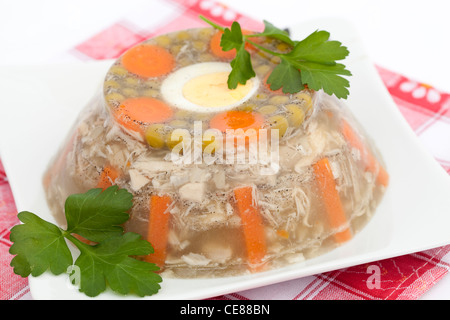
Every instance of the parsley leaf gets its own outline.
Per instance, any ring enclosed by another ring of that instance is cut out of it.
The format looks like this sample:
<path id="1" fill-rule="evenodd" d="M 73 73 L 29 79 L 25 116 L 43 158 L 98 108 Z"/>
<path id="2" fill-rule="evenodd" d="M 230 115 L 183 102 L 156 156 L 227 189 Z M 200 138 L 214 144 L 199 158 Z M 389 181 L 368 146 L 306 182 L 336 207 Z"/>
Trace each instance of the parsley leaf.
<path id="1" fill-rule="evenodd" d="M 75 194 L 68 197 L 65 203 L 65 209 L 67 224 L 67 231 L 70 233 L 76 233 L 91 241 L 99 242 L 111 236 L 120 234 L 124 231 L 120 225 L 129 219 L 128 211 L 132 205 L 132 195 L 124 189 L 119 190 L 117 186 L 113 186 L 103 191 L 100 189 L 92 189 L 83 194 Z"/>
<path id="2" fill-rule="evenodd" d="M 308 88 L 315 90 L 323 90 L 330 95 L 334 94 L 339 98 L 346 98 L 349 94 L 348 88 L 350 84 L 348 80 L 340 76 L 342 75 L 351 76 L 351 72 L 345 69 L 345 65 L 336 63 L 337 60 L 343 60 L 349 53 L 347 48 L 337 41 L 329 41 L 330 34 L 326 31 L 316 31 L 295 45 L 292 51 L 282 56 L 282 59 L 289 62 L 293 67 L 300 70 L 301 78 L 302 82 L 308 85 Z"/>
<path id="3" fill-rule="evenodd" d="M 66 272 L 67 269 L 73 262 L 71 253 L 65 241 L 62 230 L 53 224 L 44 220 L 32 213 L 24 211 L 19 213 L 17 218 L 24 223 L 15 226 L 11 229 L 10 240 L 14 243 L 10 248 L 10 253 L 16 256 L 12 259 L 11 264 L 14 268 L 14 272 L 22 277 L 26 277 L 30 275 L 39 276 L 49 269 L 53 274 L 57 275 Z"/>
<path id="4" fill-rule="evenodd" d="M 330 40 L 330 33 L 322 30 L 315 31 L 301 41 L 293 41 L 287 32 L 276 27 L 268 21 L 264 21 L 265 28 L 263 32 L 243 35 L 240 26 L 237 22 L 233 22 L 231 28 L 224 28 L 200 15 L 200 18 L 215 28 L 223 31 L 221 46 L 224 51 L 236 49 L 236 57 L 231 62 L 232 70 L 229 76 L 228 85 L 229 89 L 235 89 L 239 83 L 244 84 L 251 78 L 256 76 L 252 65 L 250 53 L 246 49 L 246 44 L 250 44 L 254 47 L 266 53 L 279 57 L 281 62 L 274 68 L 267 80 L 272 90 L 277 90 L 281 88 L 284 93 L 294 93 L 303 90 L 306 86 L 313 90 L 323 90 L 330 95 L 346 99 L 349 93 L 350 82 L 342 76 L 352 76 L 351 72 L 342 64 L 335 62 L 344 59 L 349 55 L 349 51 L 340 41 Z M 257 37 L 267 37 L 279 40 L 289 45 L 293 49 L 286 53 L 274 52 L 251 39 Z"/>
<path id="5" fill-rule="evenodd" d="M 24 211 L 18 214 L 19 220 L 23 223 L 12 227 L 10 237 L 13 244 L 10 249 L 10 253 L 15 256 L 11 262 L 14 272 L 24 277 L 31 275 L 38 276 L 48 270 L 56 275 L 69 271 L 69 267 L 73 266 L 73 257 L 66 240 L 70 241 L 80 252 L 74 264 L 79 267 L 80 291 L 91 297 L 97 296 L 109 286 L 114 291 L 120 294 L 134 293 L 140 296 L 156 294 L 160 288 L 161 277 L 154 272 L 160 269 L 155 264 L 138 260 L 134 256 L 143 256 L 153 253 L 153 247 L 138 234 L 130 232 L 124 233 L 121 224 L 128 220 L 129 216 L 127 212 L 132 206 L 132 194 L 126 190 L 113 186 L 103 191 L 99 189 L 92 189 L 85 193 L 72 195 L 66 199 L 65 207 L 67 224 L 66 230 L 42 219 L 33 213 Z M 80 241 L 75 235 L 79 235 L 97 243 L 92 245 Z"/>
<path id="6" fill-rule="evenodd" d="M 295 93 L 300 91 L 304 89 L 304 87 L 299 69 L 294 67 L 288 60 L 282 59 L 280 64 L 277 65 L 272 72 L 266 82 L 270 85 L 271 90 L 275 91 L 281 88 L 284 93 Z M 279 81 L 279 79 L 283 79 L 283 82 Z"/>
<path id="7" fill-rule="evenodd" d="M 229 89 L 235 89 L 240 84 L 246 85 L 246 81 L 256 76 L 252 66 L 250 53 L 245 48 L 245 43 L 243 34 L 239 23 L 233 22 L 230 28 L 224 28 L 220 45 L 225 52 L 236 48 L 236 57 L 230 62 L 232 69 L 227 81 Z"/>
<path id="8" fill-rule="evenodd" d="M 91 297 L 96 296 L 106 289 L 106 283 L 110 286 L 112 290 L 122 294 L 133 292 L 140 296 L 151 295 L 157 292 L 161 288 L 158 284 L 161 280 L 160 276 L 153 272 L 159 269 L 156 265 L 137 260 L 129 257 L 131 255 L 146 255 L 154 252 L 149 242 L 142 240 L 140 235 L 129 232 L 121 236 L 114 236 L 95 246 L 91 246 L 83 244 L 80 249 L 80 255 L 75 263 L 80 269 L 80 291 Z"/>
<path id="9" fill-rule="evenodd" d="M 231 28 L 225 28 L 223 31 L 223 35 L 222 35 L 220 44 L 223 50 L 224 51 L 228 51 L 234 49 L 240 49 L 242 45 L 243 44 L 244 44 L 243 34 L 240 26 L 238 22 L 233 22 L 231 26 Z"/>
<path id="10" fill-rule="evenodd" d="M 231 62 L 232 70 L 229 75 L 227 82 L 230 89 L 234 89 L 240 84 L 245 85 L 248 80 L 256 76 L 256 75 L 252 67 L 250 54 L 244 48 L 244 44 L 242 44 L 242 47 L 237 51 L 236 56 Z"/>
<path id="11" fill-rule="evenodd" d="M 285 31 L 278 28 L 269 22 L 265 20 L 263 20 L 265 27 L 263 32 L 258 34 L 252 35 L 252 37 L 258 36 L 259 37 L 264 36 L 280 40 L 292 46 L 296 43 L 290 39 L 289 34 Z"/>
<path id="12" fill-rule="evenodd" d="M 347 48 L 337 41 L 329 41 L 330 33 L 326 31 L 315 31 L 302 41 L 296 43 L 293 49 L 286 56 L 293 60 L 300 60 L 314 62 L 329 65 L 334 65 L 336 60 L 343 60 L 348 56 L 349 52 Z"/>
<path id="13" fill-rule="evenodd" d="M 303 81 L 307 84 L 310 89 L 317 90 L 323 89 L 326 93 L 330 95 L 334 94 L 337 98 L 347 98 L 349 94 L 349 81 L 339 75 L 352 75 L 349 71 L 345 69 L 345 66 L 341 64 L 328 65 L 305 61 L 303 62 L 292 63 L 301 70 L 301 76 Z"/>

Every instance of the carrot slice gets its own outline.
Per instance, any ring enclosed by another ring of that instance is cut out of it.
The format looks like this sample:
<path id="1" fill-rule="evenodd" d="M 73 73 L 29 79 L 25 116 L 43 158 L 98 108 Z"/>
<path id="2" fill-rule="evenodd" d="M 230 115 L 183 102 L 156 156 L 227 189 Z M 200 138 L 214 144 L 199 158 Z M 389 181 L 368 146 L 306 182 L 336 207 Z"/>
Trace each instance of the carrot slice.
<path id="1" fill-rule="evenodd" d="M 253 112 L 242 111 L 238 110 L 233 110 L 218 114 L 210 120 L 210 127 L 217 129 L 225 133 L 227 129 L 243 129 L 244 131 L 248 129 L 253 129 L 257 130 L 261 128 L 264 122 L 264 118 L 261 114 Z"/>
<path id="2" fill-rule="evenodd" d="M 264 121 L 264 117 L 259 113 L 237 110 L 233 110 L 218 114 L 210 120 L 210 128 L 217 129 L 227 134 L 224 141 L 232 143 L 237 146 L 244 142 L 246 148 L 259 139 L 259 129 L 262 128 Z M 237 130 L 233 132 L 227 132 L 227 130 Z M 241 131 L 236 129 L 243 129 Z"/>
<path id="3" fill-rule="evenodd" d="M 328 158 L 324 158 L 313 165 L 315 176 L 319 190 L 319 193 L 322 198 L 328 217 L 330 225 L 333 229 L 340 228 L 348 222 L 337 190 L 334 178 Z M 335 234 L 335 238 L 337 242 L 342 243 L 352 238 L 351 230 L 348 228 Z"/>
<path id="4" fill-rule="evenodd" d="M 242 225 L 246 248 L 248 261 L 252 270 L 260 270 L 260 268 L 267 251 L 263 221 L 256 204 L 256 200 L 253 195 L 253 187 L 249 186 L 235 188 L 234 193 L 238 212 L 242 221 Z"/>
<path id="5" fill-rule="evenodd" d="M 221 45 L 220 45 L 222 34 L 223 36 L 223 31 L 217 31 L 212 37 L 210 41 L 210 48 L 213 54 L 222 59 L 229 60 L 231 60 L 235 58 L 236 54 L 236 50 L 234 49 L 227 51 L 223 51 Z M 255 47 L 252 45 L 246 42 L 245 47 L 248 51 L 255 51 Z M 243 35 L 252 33 L 250 32 L 252 31 L 246 30 L 242 30 Z M 259 41 L 258 38 L 252 38 L 251 40 L 257 43 Z"/>
<path id="6" fill-rule="evenodd" d="M 159 46 L 153 45 L 146 45 L 142 44 L 129 49 L 122 57 L 122 64 L 128 71 L 142 77 L 158 77 L 167 74 L 172 71 L 175 65 L 175 60 L 171 53 L 170 53 L 165 49 Z"/>
<path id="7" fill-rule="evenodd" d="M 148 232 L 147 239 L 153 247 L 154 253 L 148 255 L 146 258 L 147 262 L 155 263 L 158 267 L 163 268 L 165 263 L 167 243 L 168 241 L 169 223 L 170 215 L 168 211 L 169 206 L 172 204 L 172 200 L 170 196 L 166 195 L 160 196 L 153 195 L 150 199 L 150 208 Z"/>
<path id="8" fill-rule="evenodd" d="M 97 188 L 101 188 L 104 190 L 109 187 L 113 185 L 115 181 L 119 176 L 119 173 L 115 168 L 108 166 L 103 169 L 101 173 L 100 178 L 97 184 Z"/>
<path id="9" fill-rule="evenodd" d="M 368 150 L 355 132 L 346 120 L 342 120 L 342 133 L 346 140 L 351 146 L 359 151 L 366 166 L 366 170 L 375 174 L 378 170 L 377 179 L 377 183 L 382 185 L 386 187 L 389 183 L 389 175 L 385 169 L 379 163 L 372 153 Z"/>
<path id="10" fill-rule="evenodd" d="M 149 97 L 138 97 L 136 98 L 130 98 L 123 101 L 119 107 L 113 110 L 114 117 L 119 124 L 126 128 L 137 132 L 141 132 L 141 125 L 146 124 L 163 122 L 169 119 L 173 116 L 173 109 L 163 102 L 157 99 Z"/>

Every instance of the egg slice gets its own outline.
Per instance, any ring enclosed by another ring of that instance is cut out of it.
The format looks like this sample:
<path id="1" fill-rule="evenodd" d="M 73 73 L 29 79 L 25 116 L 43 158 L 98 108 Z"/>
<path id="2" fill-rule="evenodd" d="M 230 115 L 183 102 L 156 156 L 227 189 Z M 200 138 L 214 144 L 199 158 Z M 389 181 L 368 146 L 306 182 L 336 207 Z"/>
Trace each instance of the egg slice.
<path id="1" fill-rule="evenodd" d="M 257 90 L 259 86 L 259 79 L 256 77 L 251 79 L 244 85 L 239 84 L 236 89 L 229 89 L 227 84 L 228 76 L 231 71 L 231 67 L 229 63 L 219 62 L 205 62 L 188 66 L 180 69 L 169 75 L 163 82 L 161 88 L 161 93 L 165 101 L 175 107 L 186 110 L 203 113 L 224 111 L 232 109 L 240 105 L 251 97 Z"/>

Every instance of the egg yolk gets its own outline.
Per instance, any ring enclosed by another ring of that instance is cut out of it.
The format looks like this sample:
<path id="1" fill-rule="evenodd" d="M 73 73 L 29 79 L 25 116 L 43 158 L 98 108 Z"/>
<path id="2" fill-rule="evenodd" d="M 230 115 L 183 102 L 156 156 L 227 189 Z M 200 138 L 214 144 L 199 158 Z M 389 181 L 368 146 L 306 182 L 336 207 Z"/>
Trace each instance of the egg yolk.
<path id="1" fill-rule="evenodd" d="M 227 83 L 229 72 L 217 72 L 199 76 L 192 79 L 185 83 L 183 87 L 183 94 L 184 98 L 197 105 L 205 108 L 224 107 L 238 102 L 249 94 L 253 85 L 250 80 L 244 85 L 239 84 L 236 89 L 229 89 Z"/>

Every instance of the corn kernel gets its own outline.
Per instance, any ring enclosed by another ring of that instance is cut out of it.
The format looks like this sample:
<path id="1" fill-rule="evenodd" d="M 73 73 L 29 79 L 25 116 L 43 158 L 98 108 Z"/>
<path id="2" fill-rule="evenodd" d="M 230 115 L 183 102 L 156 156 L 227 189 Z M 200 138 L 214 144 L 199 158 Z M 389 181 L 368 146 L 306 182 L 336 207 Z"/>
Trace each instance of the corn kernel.
<path id="1" fill-rule="evenodd" d="M 212 36 L 214 32 L 214 29 L 212 28 L 203 28 L 199 30 L 198 34 L 198 38 L 201 40 L 208 41 Z"/>
<path id="2" fill-rule="evenodd" d="M 160 149 L 164 147 L 166 142 L 166 133 L 164 129 L 164 124 L 151 124 L 147 129 L 145 135 L 146 140 L 149 145 L 154 148 Z"/>
<path id="3" fill-rule="evenodd" d="M 305 114 L 302 108 L 295 104 L 290 104 L 285 106 L 288 112 L 288 121 L 290 126 L 298 127 L 302 124 L 304 120 Z"/>
<path id="4" fill-rule="evenodd" d="M 269 120 L 270 128 L 273 129 L 278 129 L 279 131 L 279 136 L 282 137 L 283 137 L 286 132 L 286 131 L 289 126 L 288 120 L 283 116 L 279 115 L 275 115 L 277 116 L 272 116 Z"/>
<path id="5" fill-rule="evenodd" d="M 278 110 L 277 106 L 273 105 L 266 105 L 258 109 L 258 112 L 264 115 L 269 115 L 274 113 Z"/>
<path id="6" fill-rule="evenodd" d="M 114 88 L 116 89 L 120 87 L 119 83 L 113 80 L 109 80 L 104 82 L 104 88 Z"/>
<path id="7" fill-rule="evenodd" d="M 191 36 L 189 32 L 187 31 L 180 31 L 176 34 L 176 38 L 181 41 L 183 41 L 188 40 Z"/>
<path id="8" fill-rule="evenodd" d="M 192 44 L 193 48 L 197 51 L 203 52 L 204 51 L 207 49 L 207 44 L 205 42 L 201 41 L 194 41 Z"/>
<path id="9" fill-rule="evenodd" d="M 168 47 L 171 43 L 172 41 L 170 37 L 166 35 L 163 35 L 156 37 L 155 40 L 158 45 L 164 47 Z"/>
<path id="10" fill-rule="evenodd" d="M 304 110 L 304 113 L 307 114 L 309 113 L 312 107 L 312 100 L 311 96 L 307 93 L 303 92 L 298 92 L 300 93 L 295 94 L 294 98 L 300 101 L 302 106 Z"/>
<path id="11" fill-rule="evenodd" d="M 172 132 L 168 134 L 166 140 L 166 144 L 171 150 L 177 145 L 183 141 L 183 137 L 181 136 L 177 136 L 173 134 L 173 130 Z"/>
<path id="12" fill-rule="evenodd" d="M 215 152 L 217 144 L 217 141 L 216 141 L 214 136 L 210 136 L 204 135 L 202 141 L 202 149 L 204 152 L 207 147 L 208 147 L 207 151 L 213 153 Z"/>
<path id="13" fill-rule="evenodd" d="M 281 58 L 277 56 L 275 56 L 270 59 L 271 63 L 276 64 L 282 63 L 281 62 Z"/>
<path id="14" fill-rule="evenodd" d="M 257 107 L 256 104 L 250 103 L 249 104 L 245 104 L 239 107 L 238 109 L 242 111 L 246 111 L 248 112 L 252 111 Z"/>
<path id="15" fill-rule="evenodd" d="M 285 95 L 278 95 L 274 96 L 269 99 L 269 103 L 276 105 L 281 105 L 286 104 L 290 100 L 289 96 Z"/>
<path id="16" fill-rule="evenodd" d="M 282 42 L 283 43 L 279 43 L 277 46 L 277 50 L 281 51 L 282 52 L 288 51 L 291 47 L 286 43 Z"/>
<path id="17" fill-rule="evenodd" d="M 268 94 L 262 93 L 258 93 L 255 98 L 256 98 L 256 99 L 261 101 L 262 100 L 266 100 L 268 96 L 266 95 Z"/>
<path id="18" fill-rule="evenodd" d="M 105 96 L 106 101 L 111 102 L 119 102 L 123 101 L 125 97 L 121 94 L 117 93 L 113 92 L 115 93 L 111 93 Z"/>
<path id="19" fill-rule="evenodd" d="M 271 67 L 269 65 L 263 64 L 255 68 L 255 72 L 258 76 L 262 77 L 266 75 L 271 69 Z"/>
<path id="20" fill-rule="evenodd" d="M 172 54 L 176 56 L 181 51 L 182 45 L 174 45 L 172 46 L 171 46 L 170 50 Z"/>
<path id="21" fill-rule="evenodd" d="M 125 88 L 120 91 L 127 97 L 137 97 L 138 95 L 138 91 L 136 89 L 132 88 Z"/>
<path id="22" fill-rule="evenodd" d="M 139 83 L 139 79 L 132 77 L 127 77 L 123 79 L 125 86 L 137 86 Z"/>
<path id="23" fill-rule="evenodd" d="M 124 76 L 128 74 L 128 72 L 124 67 L 117 65 L 113 66 L 112 66 L 109 71 L 112 74 L 118 76 Z"/>

